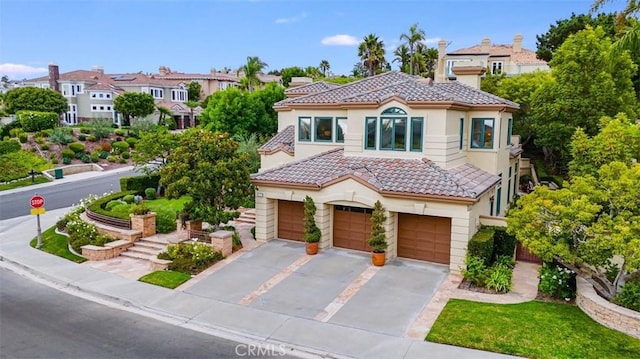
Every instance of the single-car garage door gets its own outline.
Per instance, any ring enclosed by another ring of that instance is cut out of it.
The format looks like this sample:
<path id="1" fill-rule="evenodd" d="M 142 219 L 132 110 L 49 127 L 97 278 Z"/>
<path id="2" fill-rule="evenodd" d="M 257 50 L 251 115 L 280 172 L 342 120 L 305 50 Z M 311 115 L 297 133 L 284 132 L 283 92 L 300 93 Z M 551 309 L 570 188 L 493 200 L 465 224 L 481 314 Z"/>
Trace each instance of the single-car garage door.
<path id="1" fill-rule="evenodd" d="M 284 201 L 279 199 L 278 204 L 278 238 L 300 241 L 303 241 L 304 219 L 304 207 L 302 202 Z"/>
<path id="2" fill-rule="evenodd" d="M 398 216 L 398 233 L 397 256 L 402 257 L 416 259 L 438 263 L 449 264 L 450 260 L 451 224 L 451 218 L 427 216 L 399 213 Z"/>
<path id="3" fill-rule="evenodd" d="M 367 243 L 371 232 L 371 221 L 370 221 L 372 210 L 363 208 L 343 206 L 334 206 L 333 233 L 333 246 L 336 247 L 351 249 L 362 251 L 369 251 L 371 250 Z"/>

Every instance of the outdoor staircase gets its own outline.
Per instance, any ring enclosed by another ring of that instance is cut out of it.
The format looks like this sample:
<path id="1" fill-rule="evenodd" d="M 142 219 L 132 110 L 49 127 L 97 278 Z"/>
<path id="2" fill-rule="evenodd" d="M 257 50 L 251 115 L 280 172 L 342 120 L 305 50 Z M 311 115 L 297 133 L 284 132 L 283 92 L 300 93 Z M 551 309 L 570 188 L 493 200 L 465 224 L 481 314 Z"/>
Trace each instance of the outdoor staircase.
<path id="1" fill-rule="evenodd" d="M 134 243 L 134 245 L 129 248 L 124 252 L 120 254 L 121 256 L 145 260 L 150 260 L 157 257 L 159 253 L 165 250 L 168 244 L 164 241 L 151 237 L 150 237 L 140 239 Z"/>
<path id="2" fill-rule="evenodd" d="M 255 209 L 249 209 L 243 212 L 242 212 L 240 216 L 236 219 L 235 220 L 236 223 L 241 224 L 246 224 L 255 225 L 256 220 L 256 216 Z"/>

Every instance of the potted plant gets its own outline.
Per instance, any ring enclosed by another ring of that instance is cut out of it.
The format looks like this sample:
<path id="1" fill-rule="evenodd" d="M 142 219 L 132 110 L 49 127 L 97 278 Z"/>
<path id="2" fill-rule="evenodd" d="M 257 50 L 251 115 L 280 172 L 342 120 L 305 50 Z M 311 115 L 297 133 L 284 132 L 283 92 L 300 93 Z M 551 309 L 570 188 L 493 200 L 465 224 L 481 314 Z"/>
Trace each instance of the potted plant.
<path id="1" fill-rule="evenodd" d="M 315 255 L 318 251 L 319 242 L 321 237 L 321 232 L 315 223 L 315 219 L 316 207 L 311 197 L 306 196 L 304 200 L 304 227 L 303 238 L 306 243 L 306 253 L 310 255 Z"/>
<path id="2" fill-rule="evenodd" d="M 388 245 L 384 226 L 386 219 L 385 211 L 380 201 L 376 201 L 371 218 L 372 227 L 370 240 L 369 238 L 368 243 L 372 250 L 372 264 L 376 266 L 384 266 L 386 259 L 386 249 Z"/>

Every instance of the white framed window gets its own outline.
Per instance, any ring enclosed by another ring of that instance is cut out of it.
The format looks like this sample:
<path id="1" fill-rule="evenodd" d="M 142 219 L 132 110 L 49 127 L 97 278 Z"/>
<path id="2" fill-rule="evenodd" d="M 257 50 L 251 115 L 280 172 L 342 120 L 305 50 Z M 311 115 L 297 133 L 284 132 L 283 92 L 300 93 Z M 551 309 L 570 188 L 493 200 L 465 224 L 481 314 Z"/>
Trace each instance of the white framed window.
<path id="1" fill-rule="evenodd" d="M 452 70 L 454 66 L 458 65 L 458 63 L 466 62 L 470 62 L 472 60 L 468 59 L 457 59 L 455 60 L 447 60 L 445 70 L 445 76 L 450 77 L 455 77 L 453 70 Z"/>
<path id="2" fill-rule="evenodd" d="M 97 92 L 94 91 L 90 92 L 90 97 L 93 99 L 105 100 L 109 100 L 112 99 L 112 94 L 109 92 Z"/>
<path id="3" fill-rule="evenodd" d="M 493 61 L 491 65 L 491 73 L 494 75 L 498 75 L 502 73 L 503 71 L 503 61 Z"/>
<path id="4" fill-rule="evenodd" d="M 153 97 L 155 99 L 163 99 L 164 97 L 164 90 L 160 88 L 149 87 L 149 92 Z"/>
<path id="5" fill-rule="evenodd" d="M 64 120 L 67 124 L 74 125 L 78 123 L 77 118 L 77 105 L 75 104 L 69 104 L 68 106 L 68 110 L 64 115 Z"/>
<path id="6" fill-rule="evenodd" d="M 66 97 L 74 97 L 78 94 L 84 94 L 83 90 L 84 88 L 83 84 L 62 84 L 61 89 L 62 87 L 62 95 Z"/>
<path id="7" fill-rule="evenodd" d="M 112 109 L 112 105 L 102 104 L 91 104 L 91 112 L 112 112 L 113 108 Z"/>
<path id="8" fill-rule="evenodd" d="M 171 92 L 171 101 L 174 102 L 186 102 L 188 99 L 188 91 L 183 89 L 172 89 Z"/>

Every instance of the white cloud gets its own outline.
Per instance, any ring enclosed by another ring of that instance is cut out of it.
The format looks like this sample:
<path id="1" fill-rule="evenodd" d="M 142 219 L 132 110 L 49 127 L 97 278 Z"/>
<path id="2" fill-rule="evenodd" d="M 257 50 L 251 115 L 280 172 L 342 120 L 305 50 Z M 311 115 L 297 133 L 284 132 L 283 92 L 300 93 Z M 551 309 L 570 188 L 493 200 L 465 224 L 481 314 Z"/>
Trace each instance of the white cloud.
<path id="1" fill-rule="evenodd" d="M 300 14 L 292 17 L 286 18 L 279 18 L 275 20 L 275 23 L 278 24 L 282 24 L 298 22 L 302 20 L 307 17 L 307 13 L 304 13 L 304 12 Z"/>
<path id="2" fill-rule="evenodd" d="M 436 44 L 442 39 L 438 37 L 434 37 L 436 38 L 427 38 L 422 41 L 422 43 L 426 45 Z"/>
<path id="3" fill-rule="evenodd" d="M 0 75 L 7 75 L 11 79 L 21 79 L 27 77 L 31 75 L 43 74 L 48 72 L 48 69 L 45 67 L 35 67 L 27 65 L 21 64 L 4 63 L 0 65 Z"/>
<path id="4" fill-rule="evenodd" d="M 336 35 L 324 37 L 321 41 L 322 44 L 328 46 L 354 46 L 359 44 L 359 40 L 355 37 L 350 35 L 342 34 L 338 34 Z"/>

